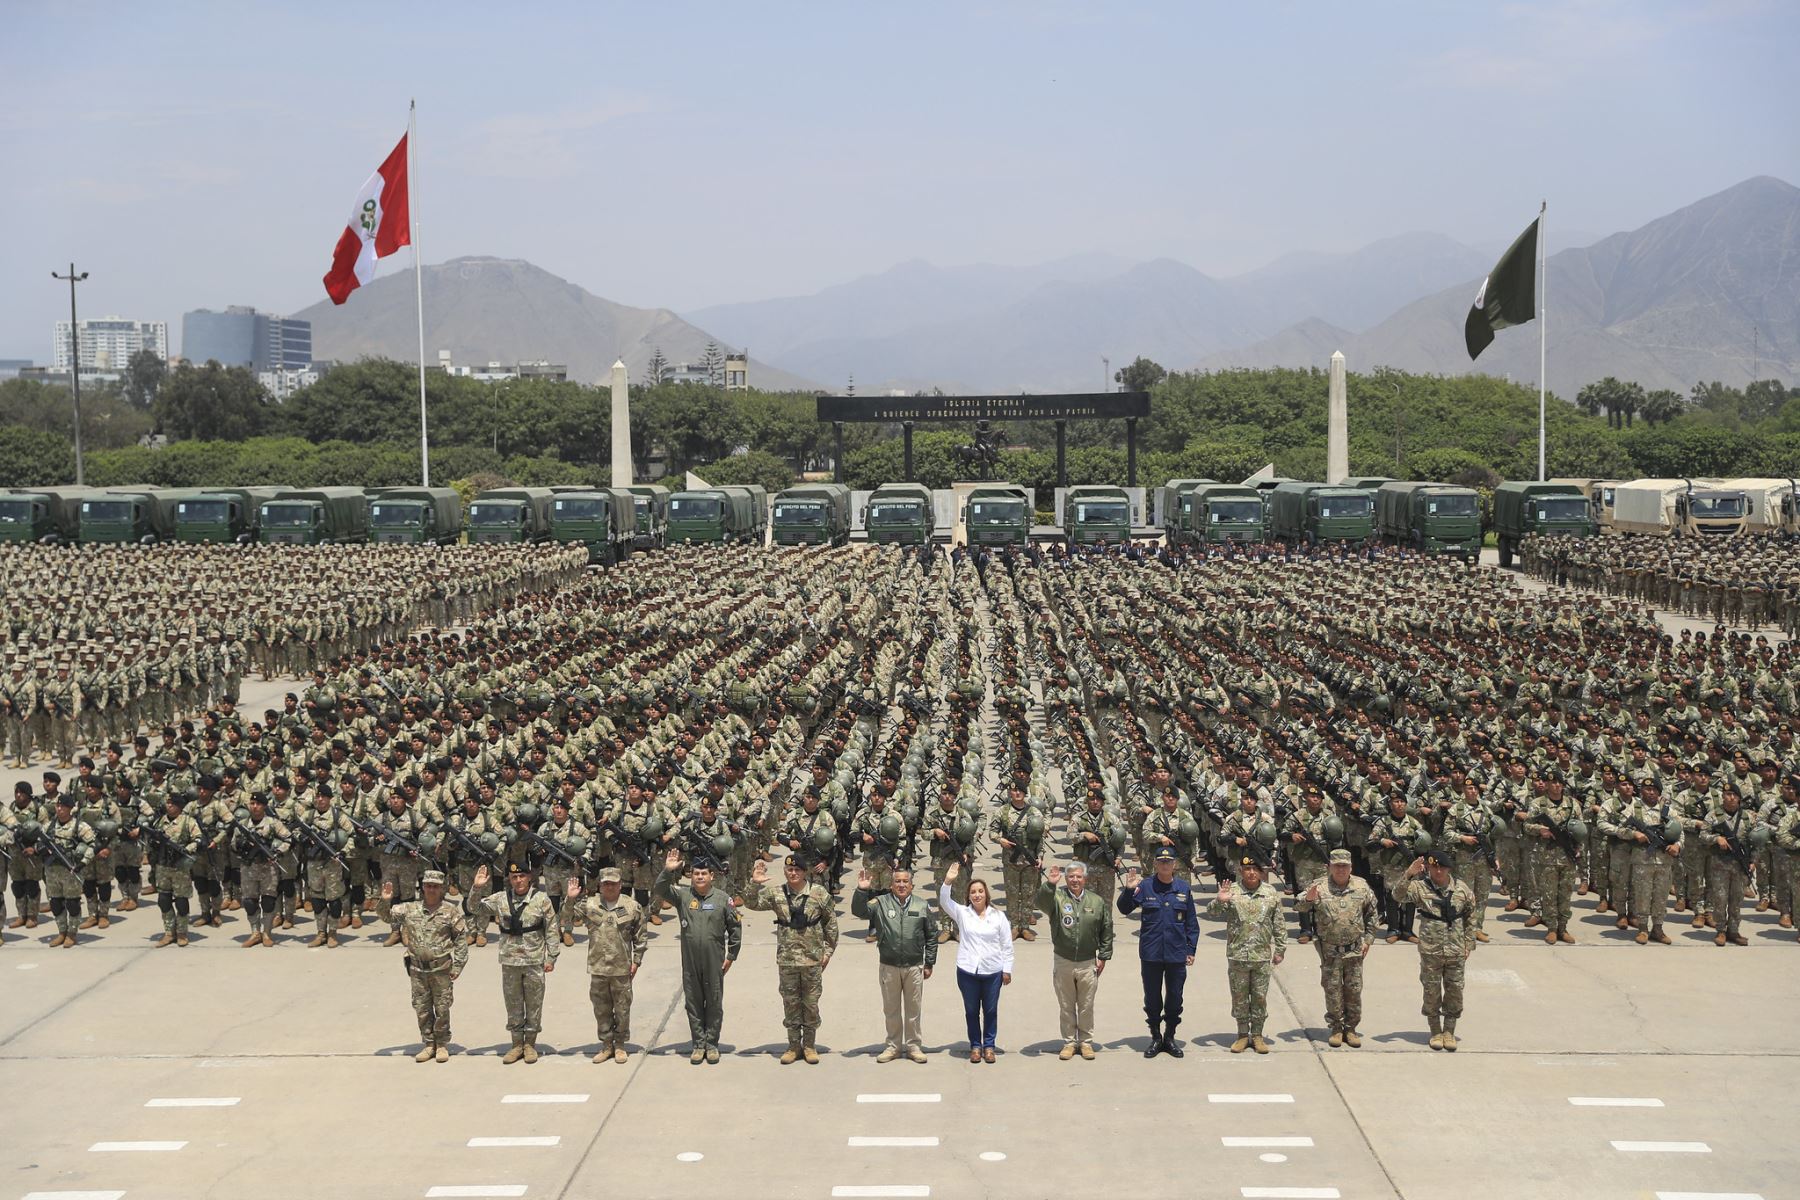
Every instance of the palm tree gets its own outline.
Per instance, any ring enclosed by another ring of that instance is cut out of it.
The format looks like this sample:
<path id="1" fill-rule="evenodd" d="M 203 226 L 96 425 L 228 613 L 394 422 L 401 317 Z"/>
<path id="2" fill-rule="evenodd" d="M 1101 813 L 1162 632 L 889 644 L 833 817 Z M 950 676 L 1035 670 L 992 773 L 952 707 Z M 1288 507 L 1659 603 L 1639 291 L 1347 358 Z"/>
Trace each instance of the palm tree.
<path id="1" fill-rule="evenodd" d="M 1645 394 L 1639 408 L 1639 414 L 1652 426 L 1671 421 L 1682 414 L 1686 406 L 1680 394 L 1668 389 L 1659 389 Z"/>

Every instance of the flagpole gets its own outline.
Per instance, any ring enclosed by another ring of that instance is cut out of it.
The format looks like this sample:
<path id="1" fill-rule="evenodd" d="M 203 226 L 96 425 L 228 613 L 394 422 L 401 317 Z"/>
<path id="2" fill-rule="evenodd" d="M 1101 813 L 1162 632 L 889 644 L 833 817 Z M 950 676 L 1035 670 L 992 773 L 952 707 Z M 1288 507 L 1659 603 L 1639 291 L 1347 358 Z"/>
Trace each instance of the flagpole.
<path id="1" fill-rule="evenodd" d="M 1538 270 L 1540 307 L 1538 324 L 1540 332 L 1539 443 L 1538 465 L 1540 482 L 1547 481 L 1546 456 L 1546 340 L 1545 323 L 1547 308 L 1547 276 L 1545 272 L 1546 247 L 1543 221 L 1547 210 L 1547 201 L 1541 201 L 1537 235 L 1539 258 Z"/>
<path id="2" fill-rule="evenodd" d="M 427 423 L 425 372 L 426 366 L 422 298 L 422 263 L 417 227 L 418 196 L 416 162 L 416 99 L 409 102 L 408 150 L 408 198 L 409 234 L 415 262 L 415 290 L 418 336 L 418 368 L 421 438 L 422 487 L 430 487 L 429 449 Z"/>

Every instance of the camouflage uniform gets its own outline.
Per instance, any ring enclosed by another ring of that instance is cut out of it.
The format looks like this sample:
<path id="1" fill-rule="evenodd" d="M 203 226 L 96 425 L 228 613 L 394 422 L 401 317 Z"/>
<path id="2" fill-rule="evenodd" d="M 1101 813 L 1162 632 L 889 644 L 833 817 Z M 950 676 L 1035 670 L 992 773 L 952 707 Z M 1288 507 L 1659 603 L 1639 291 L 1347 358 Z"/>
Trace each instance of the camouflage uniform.
<path id="1" fill-rule="evenodd" d="M 378 902 L 377 915 L 397 928 L 408 951 L 406 962 L 411 988 L 411 999 L 418 1022 L 421 1041 L 429 1046 L 447 1047 L 451 1038 L 450 1016 L 455 981 L 465 967 L 469 948 L 462 910 L 442 899 L 434 909 L 424 901 L 396 903 L 386 896 Z"/>
<path id="2" fill-rule="evenodd" d="M 1039 872 L 1033 857 L 1026 845 L 1026 824 L 1034 811 L 1029 804 L 1016 808 L 1009 803 L 994 816 L 991 823 L 991 831 L 996 839 L 1005 838 L 1016 843 L 1014 848 L 1001 848 L 1007 914 L 1015 937 L 1027 935 L 1037 916 L 1033 901 L 1038 882 Z"/>
<path id="3" fill-rule="evenodd" d="M 588 929 L 587 957 L 591 998 L 602 1055 L 615 1047 L 622 1051 L 629 1040 L 633 977 L 636 967 L 641 964 L 647 946 L 648 924 L 644 907 L 623 892 L 611 905 L 598 895 L 584 896 L 565 904 L 565 916 Z"/>
<path id="4" fill-rule="evenodd" d="M 189 870 L 201 836 L 198 825 L 190 814 L 179 810 L 171 817 L 165 808 L 153 819 L 146 817 L 146 822 L 152 824 L 167 841 L 182 851 L 178 856 L 159 844 L 151 846 L 152 878 L 165 933 L 164 945 L 171 940 L 186 946 L 193 883 Z"/>
<path id="5" fill-rule="evenodd" d="M 813 1046 L 820 1020 L 819 1006 L 824 966 L 835 950 L 838 938 L 838 920 L 825 887 L 808 883 L 800 893 L 791 893 L 783 882 L 750 889 L 744 897 L 746 908 L 773 913 L 776 921 L 778 983 L 790 1049 Z"/>
<path id="6" fill-rule="evenodd" d="M 546 966 L 553 966 L 563 946 L 557 933 L 557 916 L 546 894 L 534 888 L 521 898 L 508 888 L 482 900 L 476 910 L 477 917 L 495 920 L 501 933 L 499 955 L 508 1028 L 517 1046 L 533 1045 L 540 1029 Z"/>
<path id="7" fill-rule="evenodd" d="M 1328 1033 L 1341 1035 L 1355 1032 L 1362 1016 L 1362 988 L 1364 956 L 1374 941 L 1379 916 L 1375 895 L 1364 880 L 1354 876 L 1341 889 L 1327 877 L 1317 881 L 1318 900 L 1306 900 L 1304 891 L 1295 908 L 1302 913 L 1310 912 L 1320 958 Z"/>
<path id="8" fill-rule="evenodd" d="M 1216 898 L 1205 908 L 1208 916 L 1226 918 L 1228 978 L 1233 1012 L 1240 1038 L 1261 1037 L 1266 1014 L 1266 995 L 1274 959 L 1285 953 L 1286 931 L 1280 893 L 1265 878 L 1254 892 L 1246 893 L 1240 885 L 1224 900 Z"/>
<path id="9" fill-rule="evenodd" d="M 1422 919 L 1419 945 L 1421 982 L 1423 989 L 1423 1011 L 1435 1039 L 1440 1033 L 1452 1035 L 1463 1008 L 1464 964 L 1474 948 L 1473 896 L 1465 885 L 1454 879 L 1441 889 L 1423 877 L 1408 880 L 1401 890 L 1404 903 L 1415 906 Z M 1446 1040 L 1442 1048 L 1454 1049 L 1455 1042 Z"/>

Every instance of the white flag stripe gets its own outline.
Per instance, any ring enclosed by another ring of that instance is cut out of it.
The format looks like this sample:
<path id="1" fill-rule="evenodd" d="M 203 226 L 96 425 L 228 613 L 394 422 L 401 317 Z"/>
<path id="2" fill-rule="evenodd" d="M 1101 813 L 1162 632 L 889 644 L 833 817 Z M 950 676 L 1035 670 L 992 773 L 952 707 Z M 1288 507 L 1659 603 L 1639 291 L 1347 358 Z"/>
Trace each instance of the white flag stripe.
<path id="1" fill-rule="evenodd" d="M 458 1198 L 497 1197 L 521 1197 L 527 1194 L 527 1185 L 519 1184 L 503 1184 L 501 1185 L 440 1185 L 429 1188 L 425 1194 L 428 1200 Z"/>
<path id="2" fill-rule="evenodd" d="M 559 1145 L 561 1140 L 559 1134 L 549 1136 L 521 1136 L 475 1137 L 470 1138 L 467 1143 L 468 1148 L 552 1147 Z"/>

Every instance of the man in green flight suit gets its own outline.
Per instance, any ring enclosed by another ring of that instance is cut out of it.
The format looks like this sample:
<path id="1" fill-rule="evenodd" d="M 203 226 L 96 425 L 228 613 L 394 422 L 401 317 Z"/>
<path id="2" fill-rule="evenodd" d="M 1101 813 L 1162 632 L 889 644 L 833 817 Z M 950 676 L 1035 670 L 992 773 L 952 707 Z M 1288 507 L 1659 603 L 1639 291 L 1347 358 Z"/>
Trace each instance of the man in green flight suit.
<path id="1" fill-rule="evenodd" d="M 741 926 L 738 913 L 727 897 L 714 889 L 714 871 L 709 858 L 689 864 L 690 886 L 678 887 L 672 883 L 683 867 L 680 851 L 670 850 L 652 888 L 653 903 L 669 902 L 677 914 L 682 960 L 683 991 L 693 1047 L 690 1060 L 693 1065 L 719 1063 L 718 1041 L 723 1021 L 723 981 L 741 949 Z"/>

